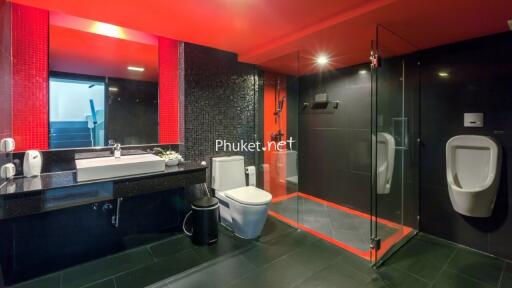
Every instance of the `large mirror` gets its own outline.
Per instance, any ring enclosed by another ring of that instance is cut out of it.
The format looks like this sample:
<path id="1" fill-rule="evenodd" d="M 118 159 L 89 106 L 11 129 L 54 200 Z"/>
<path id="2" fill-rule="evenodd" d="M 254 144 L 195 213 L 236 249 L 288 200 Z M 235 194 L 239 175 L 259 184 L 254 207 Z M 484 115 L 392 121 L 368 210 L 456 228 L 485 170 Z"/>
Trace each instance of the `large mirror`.
<path id="1" fill-rule="evenodd" d="M 89 147 L 99 147 L 114 143 L 120 143 L 124 145 L 158 143 L 158 37 L 149 34 L 64 14 L 51 12 L 49 18 L 49 149 Z"/>
<path id="2" fill-rule="evenodd" d="M 180 140 L 180 88 L 179 53 L 181 45 L 179 41 L 123 27 L 53 11 L 21 9 L 16 17 L 18 25 L 29 28 L 12 34 L 12 55 L 13 87 L 12 95 L 13 129 L 12 133 L 16 143 L 16 151 L 91 148 L 109 146 L 114 144 L 129 145 L 178 144 Z"/>

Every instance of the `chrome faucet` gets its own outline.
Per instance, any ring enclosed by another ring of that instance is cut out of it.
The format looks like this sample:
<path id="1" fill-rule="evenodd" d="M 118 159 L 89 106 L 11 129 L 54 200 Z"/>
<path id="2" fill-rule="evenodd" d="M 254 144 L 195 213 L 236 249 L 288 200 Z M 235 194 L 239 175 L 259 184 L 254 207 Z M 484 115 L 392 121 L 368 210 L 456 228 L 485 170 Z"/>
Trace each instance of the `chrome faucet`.
<path id="1" fill-rule="evenodd" d="M 115 143 L 117 144 L 114 144 L 113 149 L 115 159 L 116 158 L 120 158 L 121 156 L 121 145 L 119 143 Z"/>

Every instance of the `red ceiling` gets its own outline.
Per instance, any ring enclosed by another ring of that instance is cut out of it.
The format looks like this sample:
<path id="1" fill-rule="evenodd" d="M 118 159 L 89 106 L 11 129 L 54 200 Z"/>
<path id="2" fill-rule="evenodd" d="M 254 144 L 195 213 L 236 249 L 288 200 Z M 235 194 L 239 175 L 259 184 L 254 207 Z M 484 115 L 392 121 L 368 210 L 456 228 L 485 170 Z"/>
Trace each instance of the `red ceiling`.
<path id="1" fill-rule="evenodd" d="M 417 49 L 421 49 L 509 30 L 505 21 L 512 18 L 512 1 L 508 0 L 321 0 L 189 0 L 185 1 L 153 0 L 139 1 L 131 0 L 11 0 L 16 2 L 126 27 L 158 35 L 212 47 L 237 53 L 241 61 L 259 64 L 273 69 L 294 73 L 297 65 L 289 61 L 297 58 L 289 56 L 299 50 L 301 55 L 301 73 L 311 70 L 311 58 L 319 52 L 329 53 L 334 60 L 333 66 L 340 67 L 367 61 L 371 42 L 374 38 L 376 23 L 385 26 L 412 42 Z M 395 42 L 385 39 L 392 49 Z"/>
<path id="2" fill-rule="evenodd" d="M 50 70 L 72 73 L 101 76 L 117 77 L 120 78 L 158 82 L 158 46 L 152 45 L 110 37 L 54 25 L 50 25 Z M 126 68 L 130 66 L 144 67 L 144 72 L 131 71 Z"/>

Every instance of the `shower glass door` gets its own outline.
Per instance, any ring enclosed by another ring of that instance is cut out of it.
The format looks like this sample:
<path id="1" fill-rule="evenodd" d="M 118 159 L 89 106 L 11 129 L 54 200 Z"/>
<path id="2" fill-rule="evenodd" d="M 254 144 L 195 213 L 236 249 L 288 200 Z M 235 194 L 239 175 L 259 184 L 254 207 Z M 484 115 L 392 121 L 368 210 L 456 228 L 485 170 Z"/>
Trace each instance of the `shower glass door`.
<path id="1" fill-rule="evenodd" d="M 371 232 L 372 262 L 377 265 L 382 262 L 395 251 L 410 237 L 418 230 L 419 192 L 418 140 L 419 62 L 416 55 L 410 53 L 417 50 L 414 45 L 387 28 L 379 25 L 376 29 L 376 36 L 372 44 L 371 60 L 372 68 L 372 179 L 372 223 Z"/>

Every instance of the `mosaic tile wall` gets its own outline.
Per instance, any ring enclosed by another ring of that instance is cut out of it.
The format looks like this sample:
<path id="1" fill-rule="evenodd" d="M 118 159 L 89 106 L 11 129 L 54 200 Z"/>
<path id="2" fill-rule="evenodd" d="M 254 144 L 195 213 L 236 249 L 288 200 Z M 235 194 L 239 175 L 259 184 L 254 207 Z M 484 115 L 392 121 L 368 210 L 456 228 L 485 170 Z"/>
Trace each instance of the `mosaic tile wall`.
<path id="1" fill-rule="evenodd" d="M 257 71 L 255 66 L 238 62 L 235 54 L 196 45 L 184 43 L 184 88 L 185 102 L 184 106 L 185 114 L 185 160 L 206 161 L 211 165 L 211 158 L 215 156 L 240 155 L 245 156 L 245 166 L 255 165 L 255 152 L 232 152 L 216 151 L 216 139 L 225 140 L 229 142 L 252 142 L 255 138 L 255 107 L 257 95 Z"/>
<path id="2" fill-rule="evenodd" d="M 159 126 L 159 144 L 174 144 L 179 143 L 179 133 L 180 129 L 179 122 L 179 117 L 180 113 L 179 106 L 179 75 L 178 71 L 179 65 L 179 42 L 175 40 L 167 38 L 159 37 L 158 43 L 159 51 Z"/>
<path id="3" fill-rule="evenodd" d="M 11 4 L 3 0 L 0 0 L 0 139 L 12 136 L 11 97 L 11 51 L 10 47 L 11 31 Z M 5 164 L 11 162 L 11 153 L 0 153 L 0 166 Z M 2 186 L 4 181 L 0 179 L 0 186 Z"/>
<path id="4" fill-rule="evenodd" d="M 21 151 L 31 149 L 44 150 L 48 149 L 48 51 L 49 11 L 22 5 L 12 4 L 12 57 L 13 77 L 12 81 L 13 111 L 13 132 L 16 142 L 16 150 Z"/>

